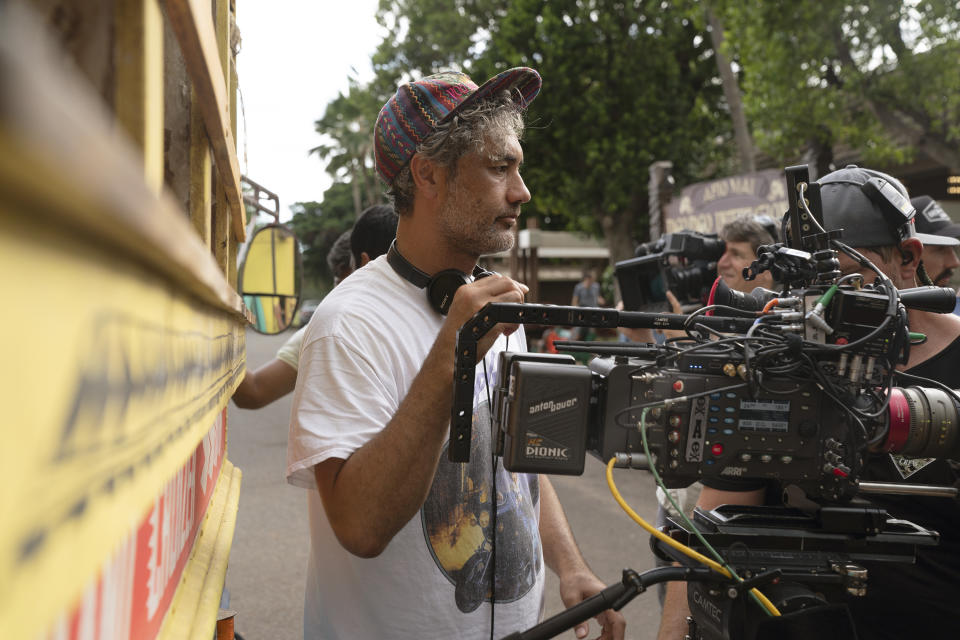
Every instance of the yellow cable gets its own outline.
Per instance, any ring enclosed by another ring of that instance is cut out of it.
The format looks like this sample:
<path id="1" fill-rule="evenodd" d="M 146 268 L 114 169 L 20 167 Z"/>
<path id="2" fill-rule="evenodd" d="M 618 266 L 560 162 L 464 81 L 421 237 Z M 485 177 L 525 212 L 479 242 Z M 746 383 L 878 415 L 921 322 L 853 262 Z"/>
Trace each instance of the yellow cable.
<path id="1" fill-rule="evenodd" d="M 606 467 L 606 477 L 609 489 L 617 502 L 632 519 L 653 536 L 682 553 L 698 561 L 726 577 L 732 577 L 730 572 L 722 565 L 663 533 L 648 523 L 629 506 L 619 492 L 613 479 L 613 469 L 617 458 L 611 458 Z M 749 590 L 773 616 L 781 616 L 780 612 L 772 602 L 756 588 Z"/>

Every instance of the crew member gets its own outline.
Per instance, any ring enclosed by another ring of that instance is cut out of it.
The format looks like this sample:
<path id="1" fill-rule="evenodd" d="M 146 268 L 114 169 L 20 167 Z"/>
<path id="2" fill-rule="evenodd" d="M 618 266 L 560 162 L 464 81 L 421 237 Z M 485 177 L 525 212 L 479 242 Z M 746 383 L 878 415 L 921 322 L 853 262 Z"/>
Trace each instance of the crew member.
<path id="1" fill-rule="evenodd" d="M 947 214 L 938 203 L 929 196 L 912 197 L 911 203 L 916 210 L 915 223 L 916 231 L 928 235 L 923 244 L 922 261 L 923 267 L 930 281 L 937 286 L 949 286 L 955 270 L 960 264 L 957 254 L 957 247 L 960 243 L 960 224 L 953 223 Z"/>
<path id="2" fill-rule="evenodd" d="M 864 561 L 868 574 L 867 596 L 847 599 L 860 638 L 868 640 L 925 637 L 949 637 L 956 632 L 956 605 L 960 597 L 960 507 L 954 499 L 887 496 L 872 501 L 888 510 L 890 516 L 906 519 L 941 534 L 940 545 L 920 550 L 916 565 Z M 906 189 L 890 175 L 852 166 L 829 174 L 820 179 L 825 229 L 844 229 L 842 240 L 865 255 L 899 288 L 915 287 L 917 269 L 927 236 L 920 234 L 901 241 L 879 206 L 860 187 L 873 176 L 888 180 L 906 197 Z M 910 310 L 908 314 L 909 330 L 927 335 L 926 343 L 911 347 L 909 361 L 902 369 L 907 373 L 941 382 L 952 388 L 960 388 L 960 318 L 950 314 L 938 314 Z M 908 461 L 888 454 L 873 455 L 862 479 L 952 486 L 959 480 L 956 471 L 948 461 Z M 722 504 L 763 504 L 767 487 L 764 482 L 710 479 L 705 481 L 697 506 L 708 511 Z M 688 628 L 685 619 L 688 614 L 685 583 L 670 583 L 658 638 L 681 639 Z M 868 283 L 876 276 L 842 253 L 838 256 L 843 274 L 862 273 Z"/>
<path id="3" fill-rule="evenodd" d="M 488 391 L 496 384 L 499 352 L 525 349 L 524 333 L 514 325 L 498 325 L 479 343 L 470 464 L 450 463 L 447 454 L 456 332 L 488 302 L 522 302 L 526 286 L 496 274 L 469 282 L 479 256 L 510 249 L 521 206 L 531 198 L 521 176 L 522 108 L 538 94 L 541 77 L 531 68 L 506 70 L 479 87 L 462 73 L 444 72 L 402 85 L 380 111 L 374 131 L 376 170 L 389 188 L 399 220 L 395 245 L 328 295 L 319 306 L 305 336 L 290 425 L 287 474 L 289 482 L 307 488 L 311 541 L 304 619 L 305 638 L 488 638 L 527 628 L 537 623 L 543 599 L 544 564 L 558 574 L 562 599 L 569 607 L 605 587 L 581 557 L 552 486 L 545 476 L 506 473 L 492 453 Z M 625 626 L 621 614 L 609 611 L 599 616 L 604 638 L 622 638 Z M 452 299 L 445 318 L 424 293 L 452 280 L 463 286 L 439 292 L 438 300 Z M 576 636 L 587 635 L 585 623 Z"/>
<path id="4" fill-rule="evenodd" d="M 757 250 L 760 246 L 773 244 L 774 240 L 768 231 L 757 221 L 749 217 L 742 217 L 729 222 L 721 228 L 719 235 L 725 244 L 725 250 L 717 263 L 717 273 L 730 288 L 747 294 L 757 287 L 772 289 L 774 285 L 772 274 L 768 271 L 758 274 L 754 280 L 748 281 L 743 278 L 743 270 L 757 258 Z"/>

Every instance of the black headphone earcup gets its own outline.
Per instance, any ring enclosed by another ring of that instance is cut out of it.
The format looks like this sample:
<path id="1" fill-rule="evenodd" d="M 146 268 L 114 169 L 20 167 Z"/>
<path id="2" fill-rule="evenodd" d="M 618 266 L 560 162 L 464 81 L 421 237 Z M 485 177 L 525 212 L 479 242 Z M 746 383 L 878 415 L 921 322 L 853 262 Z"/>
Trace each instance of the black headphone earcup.
<path id="1" fill-rule="evenodd" d="M 442 315 L 446 315 L 452 302 L 456 290 L 461 286 L 470 282 L 470 278 L 464 273 L 456 269 L 447 269 L 434 275 L 427 286 L 427 296 L 431 307 Z"/>

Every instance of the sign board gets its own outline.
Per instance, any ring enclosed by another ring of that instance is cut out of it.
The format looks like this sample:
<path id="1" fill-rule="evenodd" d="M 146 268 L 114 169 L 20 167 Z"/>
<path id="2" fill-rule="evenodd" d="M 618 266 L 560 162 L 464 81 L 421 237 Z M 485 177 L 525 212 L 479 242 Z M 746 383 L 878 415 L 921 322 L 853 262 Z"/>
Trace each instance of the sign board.
<path id="1" fill-rule="evenodd" d="M 729 221 L 742 217 L 768 216 L 778 223 L 788 208 L 784 172 L 778 168 L 694 184 L 681 190 L 679 197 L 673 199 L 664 208 L 664 231 L 668 233 L 689 230 L 715 234 Z"/>

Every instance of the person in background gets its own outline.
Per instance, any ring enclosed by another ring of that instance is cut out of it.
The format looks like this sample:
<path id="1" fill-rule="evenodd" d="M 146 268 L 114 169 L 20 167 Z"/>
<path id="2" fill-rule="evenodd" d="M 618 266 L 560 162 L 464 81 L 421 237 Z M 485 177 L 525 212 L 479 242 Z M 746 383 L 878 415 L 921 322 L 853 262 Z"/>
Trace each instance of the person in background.
<path id="1" fill-rule="evenodd" d="M 758 274 L 754 280 L 748 281 L 743 278 L 743 269 L 749 266 L 757 257 L 757 249 L 762 245 L 774 244 L 774 239 L 763 225 L 747 216 L 733 220 L 722 227 L 719 233 L 720 238 L 725 242 L 725 250 L 717 263 L 717 273 L 731 289 L 749 294 L 756 286 L 772 290 L 774 284 L 773 278 L 769 270 Z"/>
<path id="2" fill-rule="evenodd" d="M 353 271 L 351 264 L 362 266 L 385 253 L 396 234 L 397 216 L 390 205 L 375 205 L 363 211 L 351 230 L 341 235 L 328 253 L 327 260 L 333 274 L 335 287 Z M 232 398 L 237 407 L 244 409 L 259 409 L 294 391 L 301 348 L 306 325 L 297 331 L 280 347 L 274 359 L 253 371 L 247 370 L 242 381 L 233 394 Z"/>
<path id="3" fill-rule="evenodd" d="M 922 262 L 922 272 L 917 270 L 922 282 L 924 273 L 929 281 L 936 286 L 949 286 L 955 271 L 960 265 L 956 249 L 960 244 L 960 224 L 953 223 L 947 214 L 938 203 L 929 196 L 924 195 L 911 198 L 911 203 L 917 211 L 914 221 L 915 231 L 928 235 L 927 240 L 923 243 Z"/>
<path id="4" fill-rule="evenodd" d="M 327 264 L 333 276 L 333 286 L 335 287 L 354 271 L 356 267 L 350 245 L 350 232 L 349 230 L 342 233 L 334 243 L 327 255 Z"/>
<path id="5" fill-rule="evenodd" d="M 599 284 L 596 280 L 592 269 L 584 269 L 581 281 L 575 285 L 572 297 L 572 306 L 589 307 L 598 307 L 604 305 L 605 301 L 601 294 Z M 572 340 L 586 340 L 591 339 L 592 331 L 589 327 L 574 327 L 572 330 Z"/>
<path id="6" fill-rule="evenodd" d="M 600 292 L 600 287 L 598 282 L 596 282 L 592 269 L 585 269 L 582 275 L 582 279 L 574 288 L 572 299 L 572 306 L 591 307 L 597 307 L 606 304 Z"/>
<path id="7" fill-rule="evenodd" d="M 304 608 L 304 638 L 494 638 L 534 626 L 541 613 L 546 566 L 558 574 L 561 597 L 568 607 L 605 588 L 582 558 L 548 477 L 507 471 L 493 454 L 487 391 L 497 384 L 501 351 L 526 351 L 524 332 L 515 325 L 496 324 L 478 343 L 469 463 L 450 462 L 448 454 L 456 342 L 459 329 L 489 302 L 522 302 L 527 287 L 497 273 L 473 279 L 478 257 L 511 248 L 521 207 L 531 197 L 521 176 L 523 109 L 538 93 L 541 81 L 534 69 L 505 70 L 479 87 L 461 72 L 443 72 L 403 84 L 381 109 L 374 128 L 375 169 L 389 190 L 399 217 L 396 240 L 386 255 L 370 263 L 323 299 L 307 329 L 291 414 L 286 474 L 289 483 L 307 489 L 311 544 Z M 605 638 L 623 638 L 622 615 L 609 610 L 599 616 Z M 427 298 L 438 281 L 451 283 L 435 300 Z M 579 624 L 576 637 L 586 637 L 587 623 Z"/>

